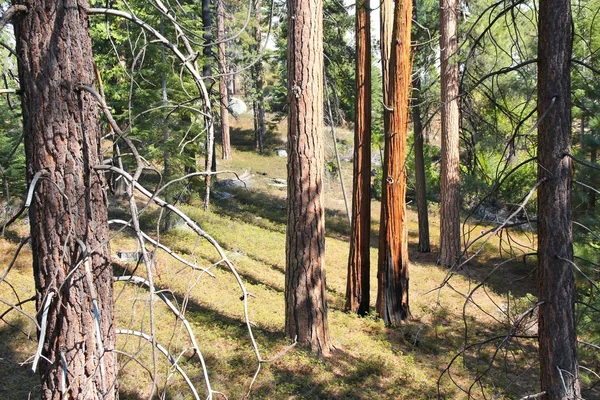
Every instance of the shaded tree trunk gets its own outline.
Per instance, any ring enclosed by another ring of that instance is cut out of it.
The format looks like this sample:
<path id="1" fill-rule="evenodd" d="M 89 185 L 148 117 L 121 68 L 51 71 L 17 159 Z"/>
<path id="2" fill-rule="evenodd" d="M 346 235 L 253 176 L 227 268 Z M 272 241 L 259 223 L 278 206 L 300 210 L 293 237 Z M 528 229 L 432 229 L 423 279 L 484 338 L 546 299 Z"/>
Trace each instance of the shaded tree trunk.
<path id="1" fill-rule="evenodd" d="M 163 139 L 164 143 L 163 156 L 163 178 L 166 182 L 170 179 L 171 171 L 171 155 L 168 147 L 169 135 L 167 120 L 166 118 L 163 122 Z M 168 103 L 167 86 L 167 77 L 164 69 L 161 75 L 162 91 L 162 105 L 166 107 Z M 171 230 L 173 221 L 173 215 L 167 210 L 164 215 L 163 219 L 164 219 L 163 229 L 167 231 Z M 166 65 L 166 56 L 164 47 L 161 47 L 161 62 Z M 160 31 L 163 36 L 164 34 L 164 19 L 161 17 L 160 26 Z"/>
<path id="2" fill-rule="evenodd" d="M 96 100 L 85 92 L 78 90 L 77 85 L 94 86 L 94 74 L 91 42 L 88 30 L 87 2 L 41 0 L 25 3 L 29 11 L 19 15 L 15 20 L 22 102 L 27 170 L 27 181 L 31 184 L 35 175 L 40 173 L 42 177 L 37 183 L 29 214 L 30 219 L 37 309 L 41 310 L 49 302 L 44 344 L 37 368 L 41 374 L 42 399 L 118 399 L 116 353 L 107 350 L 116 348 L 113 318 L 113 277 L 108 245 L 107 202 L 104 177 L 93 169 L 103 162 L 100 146 L 101 134 Z M 38 323 L 43 313 L 38 312 Z"/>
<path id="3" fill-rule="evenodd" d="M 264 150 L 264 141 L 266 134 L 265 116 L 264 95 L 263 91 L 264 83 L 264 72 L 261 58 L 252 68 L 253 78 L 256 92 L 253 100 L 256 149 L 263 153 Z M 261 50 L 262 36 L 260 25 L 260 0 L 254 0 L 255 18 L 254 37 L 257 55 L 258 57 Z"/>
<path id="4" fill-rule="evenodd" d="M 321 355 L 327 355 L 333 350 L 328 331 L 325 273 L 325 236 L 323 194 L 324 149 L 323 140 L 323 0 L 288 0 L 289 25 L 288 38 L 288 98 L 289 104 L 288 127 L 288 174 L 285 297 L 286 310 L 285 327 L 286 335 Z"/>
<path id="5" fill-rule="evenodd" d="M 592 212 L 595 208 L 597 196 L 596 191 L 592 189 L 588 189 L 588 210 Z M 590 151 L 590 162 L 593 166 L 597 161 L 597 156 L 598 148 L 595 141 L 592 143 L 592 147 Z"/>
<path id="6" fill-rule="evenodd" d="M 217 16 L 216 20 L 217 28 L 218 54 L 219 70 L 220 70 L 219 85 L 220 109 L 221 122 L 222 160 L 229 160 L 231 156 L 230 139 L 229 112 L 227 81 L 227 69 L 225 35 L 224 16 L 225 12 L 224 5 L 224 0 L 217 0 Z"/>
<path id="7" fill-rule="evenodd" d="M 383 169 L 383 179 L 378 270 L 377 312 L 387 325 L 398 323 L 410 317 L 409 292 L 408 254 L 405 199 L 406 187 L 406 171 L 405 167 L 406 141 L 408 129 L 410 76 L 412 68 L 410 53 L 412 14 L 412 0 L 395 2 L 389 77 L 389 107 L 385 111 L 388 115 L 389 129 L 385 131 L 385 145 Z"/>
<path id="8" fill-rule="evenodd" d="M 424 150 L 424 141 L 422 124 L 419 104 L 421 103 L 420 98 L 421 84 L 418 76 L 413 81 L 413 88 L 415 92 L 414 96 L 417 104 L 413 106 L 414 145 L 415 163 L 415 180 L 417 204 L 419 233 L 418 251 L 423 252 L 431 252 L 429 233 L 428 210 L 425 173 Z"/>
<path id="9" fill-rule="evenodd" d="M 575 326 L 575 284 L 573 267 L 572 223 L 571 206 L 572 160 L 567 156 L 571 151 L 571 112 L 570 61 L 572 49 L 572 21 L 569 0 L 540 0 L 538 27 L 538 96 L 537 111 L 539 120 L 538 133 L 538 178 L 545 181 L 541 184 L 538 193 L 538 265 L 539 299 L 542 303 L 539 308 L 539 345 L 541 390 L 546 392 L 544 399 L 580 399 L 579 367 L 576 356 L 577 338 Z"/>
<path id="10" fill-rule="evenodd" d="M 212 24 L 211 19 L 210 0 L 202 0 L 202 17 L 204 46 L 203 51 L 203 77 L 210 77 L 212 74 L 212 37 L 211 28 Z M 204 210 L 208 209 L 210 200 L 211 174 L 207 173 L 216 169 L 214 157 L 215 144 L 214 141 L 214 133 L 213 129 L 208 129 L 206 135 L 205 152 L 205 170 L 207 174 L 205 178 Z M 212 84 L 209 84 L 208 79 L 205 79 L 206 85 L 210 95 Z M 212 124 L 211 120 L 208 124 Z"/>
<path id="11" fill-rule="evenodd" d="M 350 252 L 349 256 L 345 310 L 364 315 L 368 313 L 370 300 L 370 270 L 371 174 L 371 51 L 370 24 L 370 8 L 366 0 L 359 0 L 356 5 L 356 118 L 354 138 L 353 185 Z"/>
<path id="12" fill-rule="evenodd" d="M 450 267 L 457 264 L 460 254 L 460 181 L 459 158 L 459 109 L 458 100 L 459 78 L 458 64 L 454 57 L 457 50 L 457 16 L 458 4 L 457 0 L 440 0 L 440 42 L 441 54 L 440 58 L 441 68 L 441 101 L 443 106 L 441 112 L 441 191 L 440 214 L 440 251 L 439 264 Z"/>

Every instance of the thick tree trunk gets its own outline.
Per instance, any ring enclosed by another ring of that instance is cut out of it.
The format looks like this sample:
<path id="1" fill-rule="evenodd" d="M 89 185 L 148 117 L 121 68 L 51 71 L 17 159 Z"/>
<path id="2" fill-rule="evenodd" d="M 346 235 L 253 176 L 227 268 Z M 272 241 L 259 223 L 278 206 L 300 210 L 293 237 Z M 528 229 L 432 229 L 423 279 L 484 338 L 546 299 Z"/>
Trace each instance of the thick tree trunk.
<path id="1" fill-rule="evenodd" d="M 371 177 L 371 52 L 370 25 L 370 9 L 367 0 L 358 0 L 356 7 L 356 117 L 354 143 L 353 178 L 353 185 L 350 252 L 349 256 L 345 310 L 364 315 L 368 313 L 370 300 L 370 267 Z"/>
<path id="2" fill-rule="evenodd" d="M 101 133 L 99 125 L 96 100 L 86 93 L 78 90 L 77 85 L 94 86 L 94 72 L 90 37 L 88 31 L 87 2 L 73 0 L 24 2 L 29 11 L 16 17 L 15 31 L 19 64 L 28 183 L 32 182 L 35 174 L 40 173 L 42 177 L 37 183 L 30 211 L 33 262 L 38 310 L 49 304 L 42 355 L 37 366 L 41 373 L 42 399 L 118 399 L 116 354 L 108 350 L 115 349 L 115 336 L 113 320 L 113 275 L 109 258 L 107 212 L 107 201 L 103 178 L 93 167 L 102 163 L 100 144 Z M 37 313 L 41 323 L 42 313 Z"/>
<path id="3" fill-rule="evenodd" d="M 545 392 L 544 399 L 580 399 L 579 369 L 576 356 L 577 338 L 575 326 L 575 288 L 573 264 L 571 197 L 572 173 L 572 161 L 568 156 L 571 151 L 570 136 L 571 132 L 570 63 L 572 48 L 572 21 L 569 0 L 541 0 L 539 8 L 538 33 L 538 101 L 537 110 L 540 121 L 538 128 L 538 178 L 545 181 L 540 186 L 538 194 L 538 261 L 539 299 L 542 303 L 539 309 L 539 343 L 541 390 Z"/>
<path id="4" fill-rule="evenodd" d="M 387 325 L 398 323 L 410 317 L 409 300 L 409 288 L 408 255 L 405 196 L 406 190 L 406 177 L 405 160 L 409 110 L 409 93 L 412 65 L 410 55 L 412 15 L 412 0 L 395 2 L 395 5 L 390 64 L 390 107 L 385 111 L 389 116 L 389 130 L 385 130 L 385 146 L 383 170 L 383 188 L 382 195 L 379 250 L 377 311 Z"/>
<path id="5" fill-rule="evenodd" d="M 288 128 L 288 180 L 285 293 L 286 314 L 285 329 L 286 335 L 322 355 L 330 354 L 332 347 L 328 330 L 325 273 L 325 237 L 323 194 L 324 147 L 323 142 L 323 4 L 321 0 L 288 0 L 289 25 L 288 40 L 288 95 L 289 105 Z"/>
<path id="6" fill-rule="evenodd" d="M 219 69 L 221 75 L 219 78 L 219 88 L 221 125 L 222 157 L 223 160 L 229 160 L 231 156 L 230 139 L 229 112 L 227 81 L 227 67 L 226 54 L 225 31 L 224 16 L 225 12 L 224 5 L 224 0 L 217 0 L 217 16 L 216 20 L 217 28 L 218 54 Z"/>
<path id="7" fill-rule="evenodd" d="M 413 81 L 414 96 L 417 104 L 413 106 L 414 147 L 415 161 L 415 175 L 418 218 L 419 234 L 418 251 L 423 252 L 431 252 L 429 233 L 428 210 L 425 173 L 424 150 L 424 140 L 423 133 L 420 110 L 420 93 L 421 87 L 420 80 L 417 76 Z"/>
<path id="8" fill-rule="evenodd" d="M 459 158 L 459 107 L 458 102 L 459 74 L 457 61 L 453 59 L 457 50 L 457 16 L 458 4 L 457 0 L 440 0 L 440 10 L 441 86 L 441 101 L 443 106 L 441 112 L 441 175 L 440 230 L 440 253 L 439 264 L 450 267 L 456 265 L 460 256 L 460 181 Z"/>

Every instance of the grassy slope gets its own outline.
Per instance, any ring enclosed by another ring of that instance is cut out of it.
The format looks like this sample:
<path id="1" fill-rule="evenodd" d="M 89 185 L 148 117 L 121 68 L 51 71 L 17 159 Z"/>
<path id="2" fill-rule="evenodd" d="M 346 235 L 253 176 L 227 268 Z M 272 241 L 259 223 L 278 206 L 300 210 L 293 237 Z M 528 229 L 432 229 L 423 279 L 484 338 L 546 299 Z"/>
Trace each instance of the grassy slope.
<path id="1" fill-rule="evenodd" d="M 416 254 L 416 214 L 409 209 L 409 223 L 411 255 L 411 307 L 414 319 L 399 327 L 387 328 L 373 316 L 360 318 L 343 312 L 348 248 L 348 224 L 337 180 L 327 177 L 327 275 L 330 330 L 337 352 L 326 360 L 314 358 L 301 349 L 294 348 L 270 364 L 264 364 L 250 397 L 269 399 L 414 399 L 437 398 L 438 378 L 464 343 L 464 322 L 468 323 L 468 343 L 507 333 L 506 318 L 497 307 L 506 305 L 508 291 L 521 296 L 532 290 L 532 278 L 518 280 L 532 272 L 532 264 L 511 263 L 498 269 L 487 288 L 476 291 L 467 307 L 464 297 L 499 261 L 498 236 L 483 248 L 481 260 L 452 278 L 450 284 L 436 291 L 449 272 L 435 265 L 435 254 Z M 279 355 L 290 343 L 282 334 L 284 322 L 285 210 L 285 189 L 274 185 L 273 178 L 285 179 L 285 159 L 276 157 L 271 150 L 286 146 L 271 136 L 267 156 L 253 153 L 249 133 L 250 119 L 242 118 L 232 133 L 234 144 L 233 161 L 219 163 L 221 170 L 247 171 L 253 175 L 249 189 L 216 189 L 235 195 L 231 200 L 214 201 L 210 212 L 202 212 L 198 205 L 184 206 L 185 211 L 224 246 L 253 296 L 249 299 L 250 317 L 262 356 L 266 359 Z M 231 399 L 243 398 L 257 366 L 244 324 L 239 290 L 230 273 L 221 267 L 213 267 L 214 279 L 185 267 L 158 250 L 156 264 L 157 288 L 168 291 L 169 296 L 185 306 L 187 318 L 195 329 L 200 347 L 207 362 L 213 389 L 224 392 Z M 24 399 L 31 390 L 35 396 L 37 382 L 28 364 L 21 367 L 14 363 L 25 361 L 35 350 L 35 327 L 24 317 L 11 311 L 0 324 L 0 399 Z M 525 339 L 499 351 L 497 368 L 481 382 L 487 394 L 496 393 L 513 381 L 504 397 L 512 398 L 536 391 L 535 368 L 528 368 L 536 354 L 535 341 Z M 138 358 L 140 364 L 123 354 L 120 381 L 122 397 L 136 399 L 148 396 L 153 365 L 149 346 L 136 338 L 119 336 L 119 350 Z M 181 327 L 161 303 L 156 303 L 156 330 L 160 342 L 177 356 L 203 398 L 206 393 L 199 364 Z M 441 380 L 440 389 L 443 398 L 467 398 L 458 386 L 467 389 L 486 368 L 490 355 L 503 340 L 499 339 L 468 351 L 453 364 L 450 377 L 446 372 Z M 118 326 L 150 332 L 148 299 L 146 290 L 116 283 Z M 201 266 L 219 261 L 216 252 L 184 228 L 178 228 L 167 234 L 161 234 L 162 241 Z M 30 252 L 26 250 L 1 286 L 0 293 L 5 301 L 15 303 L 34 294 L 29 264 Z M 167 393 L 165 398 L 180 399 L 192 398 L 182 380 L 159 358 L 159 390 Z M 26 235 L 26 226 L 22 225 L 0 242 L 3 248 L 2 265 L 8 264 L 18 236 Z M 131 235 L 121 232 L 112 243 L 113 252 L 136 249 Z M 375 302 L 377 249 L 375 236 L 372 249 L 371 302 Z M 126 274 L 135 269 L 137 274 L 145 275 L 142 266 L 117 265 L 117 272 Z M 438 241 L 438 216 L 433 211 L 431 219 L 434 246 Z M 350 187 L 351 163 L 345 162 L 343 172 Z M 158 211 L 150 209 L 145 219 L 149 227 Z M 349 132 L 337 132 L 342 142 L 352 140 Z M 481 388 L 475 383 L 472 394 L 481 399 Z M 519 311 L 526 308 L 526 300 L 516 300 Z M 378 220 L 378 203 L 373 203 L 373 216 Z M 25 309 L 34 314 L 33 303 L 28 303 Z M 377 221 L 373 222 L 373 234 L 377 234 Z M 0 303 L 0 314 L 7 308 Z M 523 234 L 516 239 L 527 240 Z"/>

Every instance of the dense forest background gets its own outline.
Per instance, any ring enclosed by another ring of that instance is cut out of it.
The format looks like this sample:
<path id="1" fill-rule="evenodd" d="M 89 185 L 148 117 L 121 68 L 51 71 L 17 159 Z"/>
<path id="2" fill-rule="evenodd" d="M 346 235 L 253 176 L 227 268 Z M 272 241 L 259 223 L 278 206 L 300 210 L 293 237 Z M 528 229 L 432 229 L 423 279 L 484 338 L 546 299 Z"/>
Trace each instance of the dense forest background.
<path id="1" fill-rule="evenodd" d="M 44 32 L 27 39 L 23 30 L 38 5 L 2 3 L 0 30 L 0 158 L 3 250 L 0 280 L 0 397 L 9 399 L 29 396 L 99 398 L 73 394 L 78 380 L 68 349 L 43 342 L 47 324 L 57 314 L 56 332 L 78 326 L 59 311 L 69 303 L 61 295 L 78 281 L 90 297 L 79 331 L 87 344 L 87 329 L 98 352 L 80 367 L 106 398 L 202 398 L 595 398 L 600 396 L 600 344 L 598 288 L 600 233 L 597 202 L 600 136 L 600 0 L 561 2 L 496 1 L 391 3 L 347 4 L 337 1 L 131 1 L 71 4 L 81 15 L 81 33 L 91 42 L 89 81 L 62 83 L 48 90 L 77 92 L 72 101 L 58 95 L 58 113 L 73 105 L 93 104 L 94 122 L 72 115 L 79 137 L 70 141 L 98 147 L 98 166 L 83 164 L 83 176 L 101 175 L 109 231 L 96 247 L 71 224 L 76 207 L 66 186 L 34 165 L 35 117 L 52 113 L 48 100 L 35 112 L 37 93 L 47 93 L 39 76 L 28 77 L 24 60 L 44 45 Z M 540 150 L 559 133 L 542 134 L 561 122 L 569 127 L 559 162 L 568 166 L 566 211 L 542 211 L 546 168 Z M 541 259 L 553 249 L 538 252 L 539 222 L 554 221 L 553 216 L 567 224 L 562 241 L 567 248 L 557 279 L 542 271 Z M 54 193 L 66 219 L 55 226 L 67 235 L 50 241 L 45 254 L 37 227 L 53 210 L 41 212 L 47 190 Z M 456 196 L 444 192 L 449 183 L 447 118 L 449 103 L 456 103 Z M 99 296 L 98 246 L 110 254 L 115 296 Z M 43 268 L 55 256 L 64 269 L 55 292 L 45 290 Z M 448 9 L 456 20 L 455 51 L 441 46 Z M 573 329 L 565 334 L 546 313 L 553 298 Z M 544 12 L 554 4 L 566 21 L 559 29 L 543 24 Z M 105 353 L 118 360 L 118 380 L 106 386 Z M 572 44 L 549 52 L 567 57 L 544 66 L 546 43 L 564 43 Z M 57 77 L 76 64 L 41 62 Z M 57 22 L 51 36 L 66 37 L 72 25 Z M 57 121 L 38 137 L 60 136 Z M 114 301 L 114 324 L 100 319 L 113 312 L 101 308 Z M 568 357 L 544 341 L 557 338 L 556 348 L 574 348 Z M 63 6 L 48 0 L 44 6 L 62 16 Z M 452 201 L 457 205 L 456 224 L 446 212 Z M 564 67 L 571 78 L 546 78 Z M 447 63 L 456 69 L 455 79 L 444 73 Z M 309 39 L 296 32 L 320 32 Z M 97 139 L 87 128 L 98 125 Z M 574 370 L 562 362 L 571 356 Z"/>

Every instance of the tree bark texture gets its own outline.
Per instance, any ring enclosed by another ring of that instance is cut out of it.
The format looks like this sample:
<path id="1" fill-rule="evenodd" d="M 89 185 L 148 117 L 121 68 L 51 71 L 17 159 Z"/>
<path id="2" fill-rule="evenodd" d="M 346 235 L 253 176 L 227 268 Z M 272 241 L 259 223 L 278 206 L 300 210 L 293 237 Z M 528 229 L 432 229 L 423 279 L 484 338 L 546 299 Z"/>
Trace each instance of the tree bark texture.
<path id="1" fill-rule="evenodd" d="M 571 116 L 570 61 L 572 50 L 572 19 L 569 0 L 541 0 L 539 5 L 538 36 L 538 102 L 537 109 L 539 121 L 538 132 L 538 178 L 546 180 L 540 185 L 538 196 L 538 265 L 539 299 L 543 303 L 539 309 L 539 345 L 541 390 L 546 392 L 544 399 L 580 399 L 580 389 L 578 365 L 576 355 L 577 339 L 575 325 L 575 287 L 573 265 L 571 198 L 572 172 L 572 160 L 567 156 L 571 150 Z"/>
<path id="2" fill-rule="evenodd" d="M 289 25 L 288 40 L 288 96 L 289 104 L 288 127 L 288 172 L 285 297 L 286 310 L 285 333 L 291 338 L 297 340 L 319 354 L 328 355 L 332 349 L 328 330 L 325 273 L 325 235 L 323 193 L 324 148 L 323 139 L 323 0 L 288 0 Z"/>
<path id="3" fill-rule="evenodd" d="M 359 0 L 356 5 L 356 119 L 354 137 L 353 183 L 350 253 L 349 256 L 345 310 L 364 315 L 368 313 L 370 300 L 370 264 L 371 180 L 371 49 L 370 26 L 370 8 L 366 0 Z"/>
<path id="4" fill-rule="evenodd" d="M 390 88 L 389 77 L 393 27 L 394 9 L 394 4 L 393 0 L 382 0 L 380 8 L 380 22 L 381 26 L 380 33 L 381 60 L 382 64 L 382 86 L 383 100 L 386 107 L 389 107 L 390 99 Z M 384 111 L 384 121 L 386 121 L 387 116 Z M 387 126 L 383 130 L 387 130 Z M 388 122 L 384 122 L 385 125 Z"/>
<path id="5" fill-rule="evenodd" d="M 458 4 L 457 0 L 440 0 L 440 27 L 441 35 L 440 39 L 441 57 L 441 101 L 443 106 L 441 110 L 441 191 L 440 214 L 440 253 L 439 264 L 450 267 L 456 265 L 460 256 L 460 181 L 459 158 L 459 106 L 458 102 L 459 78 L 458 63 L 455 58 L 457 49 L 457 16 Z"/>
<path id="6" fill-rule="evenodd" d="M 94 74 L 91 41 L 88 30 L 87 2 L 74 0 L 40 0 L 23 2 L 29 11 L 18 15 L 15 22 L 24 125 L 24 132 L 28 182 L 32 183 L 35 173 L 41 173 L 29 212 L 31 230 L 37 309 L 43 308 L 47 298 L 51 297 L 41 357 L 37 367 L 41 373 L 42 399 L 118 399 L 116 354 L 110 351 L 115 348 L 115 334 L 113 320 L 113 275 L 109 258 L 107 212 L 107 201 L 103 177 L 93 169 L 103 161 L 100 146 L 101 135 L 96 100 L 90 95 L 77 89 L 77 85 L 94 86 Z M 84 244 L 89 256 L 86 263 L 83 249 L 79 241 Z M 38 312 L 38 319 L 41 325 L 42 312 Z"/>
<path id="7" fill-rule="evenodd" d="M 397 1 L 395 5 L 390 64 L 390 108 L 385 111 L 389 116 L 389 130 L 385 130 L 385 141 L 383 177 L 378 268 L 378 281 L 377 312 L 387 325 L 398 323 L 410 317 L 409 298 L 408 247 L 407 237 L 405 196 L 406 190 L 406 172 L 405 163 L 409 113 L 409 101 L 412 65 L 410 56 L 412 13 L 412 0 Z"/>
<path id="8" fill-rule="evenodd" d="M 424 150 L 424 141 L 422 124 L 419 104 L 421 103 L 420 98 L 421 84 L 418 76 L 413 81 L 414 97 L 417 103 L 412 107 L 413 115 L 414 139 L 415 171 L 415 179 L 418 219 L 419 234 L 418 251 L 423 252 L 431 252 L 429 232 L 428 210 L 425 173 Z"/>
<path id="9" fill-rule="evenodd" d="M 219 81 L 219 87 L 221 126 L 222 156 L 222 160 L 229 160 L 231 156 L 230 136 L 228 92 L 227 85 L 227 67 L 224 18 L 225 13 L 224 4 L 224 0 L 217 0 L 217 16 L 216 20 L 217 28 L 218 54 L 218 58 L 220 74 Z"/>

